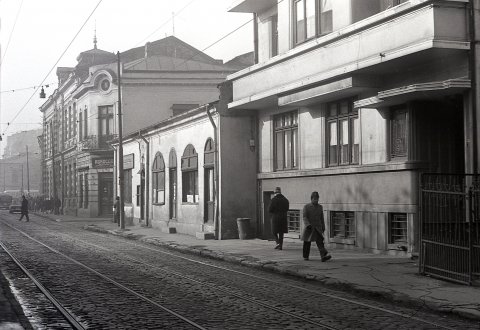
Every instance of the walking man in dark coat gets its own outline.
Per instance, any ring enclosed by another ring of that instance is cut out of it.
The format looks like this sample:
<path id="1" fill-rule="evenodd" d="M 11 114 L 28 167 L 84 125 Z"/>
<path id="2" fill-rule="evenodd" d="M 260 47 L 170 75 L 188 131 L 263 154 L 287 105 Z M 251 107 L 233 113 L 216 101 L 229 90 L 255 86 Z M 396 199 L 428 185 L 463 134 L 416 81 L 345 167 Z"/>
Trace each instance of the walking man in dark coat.
<path id="1" fill-rule="evenodd" d="M 274 235 L 276 240 L 276 244 L 275 249 L 283 250 L 283 243 L 284 233 L 288 233 L 287 214 L 289 207 L 289 203 L 288 199 L 284 197 L 281 193 L 281 188 L 276 186 L 275 190 L 275 194 L 272 200 L 268 211 L 272 214 L 271 221 L 273 235 Z"/>
<path id="2" fill-rule="evenodd" d="M 26 217 L 26 221 L 29 222 L 29 218 L 28 211 L 29 213 L 28 206 L 28 200 L 24 197 L 26 196 L 22 195 L 21 210 L 21 216 L 19 220 L 20 221 L 22 220 L 24 216 Z"/>
<path id="3" fill-rule="evenodd" d="M 315 241 L 320 253 L 322 263 L 331 259 L 331 258 L 324 246 L 324 238 L 325 226 L 323 208 L 319 203 L 319 195 L 317 191 L 311 192 L 311 203 L 306 204 L 303 209 L 303 215 L 304 227 L 301 238 L 304 242 L 303 247 L 303 256 L 304 260 L 309 260 L 310 249 L 312 241 Z"/>

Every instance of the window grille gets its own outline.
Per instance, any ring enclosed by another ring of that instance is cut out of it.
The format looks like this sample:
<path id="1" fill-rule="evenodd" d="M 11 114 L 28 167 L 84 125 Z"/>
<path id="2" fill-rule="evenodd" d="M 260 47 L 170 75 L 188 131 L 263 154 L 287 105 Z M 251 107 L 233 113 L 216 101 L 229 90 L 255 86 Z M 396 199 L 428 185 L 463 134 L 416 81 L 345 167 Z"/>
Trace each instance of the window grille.
<path id="1" fill-rule="evenodd" d="M 336 211 L 331 213 L 331 226 L 330 224 L 331 232 L 331 237 L 336 238 L 354 238 L 356 237 L 354 212 L 346 211 L 342 211 L 340 212 Z"/>
<path id="2" fill-rule="evenodd" d="M 293 209 L 288 211 L 287 215 L 288 231 L 290 233 L 300 233 L 300 210 L 295 210 Z"/>
<path id="3" fill-rule="evenodd" d="M 407 243 L 407 217 L 406 213 L 390 213 L 389 216 L 389 244 Z"/>

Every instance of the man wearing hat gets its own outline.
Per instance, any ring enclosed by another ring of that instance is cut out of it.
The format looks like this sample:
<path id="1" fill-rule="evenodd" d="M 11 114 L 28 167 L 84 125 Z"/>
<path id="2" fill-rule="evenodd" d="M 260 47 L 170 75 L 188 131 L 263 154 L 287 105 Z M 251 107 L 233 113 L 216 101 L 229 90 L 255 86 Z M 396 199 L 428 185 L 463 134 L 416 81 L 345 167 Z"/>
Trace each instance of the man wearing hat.
<path id="1" fill-rule="evenodd" d="M 312 240 L 315 242 L 319 250 L 322 263 L 331 259 L 331 258 L 324 246 L 324 236 L 325 226 L 323 208 L 319 203 L 319 193 L 315 191 L 311 193 L 311 203 L 306 204 L 303 209 L 303 215 L 304 227 L 301 238 L 304 242 L 303 249 L 303 256 L 304 260 L 309 260 L 310 249 Z"/>
<path id="2" fill-rule="evenodd" d="M 284 197 L 281 193 L 281 188 L 276 186 L 275 190 L 275 194 L 272 200 L 268 211 L 272 214 L 271 221 L 273 235 L 274 235 L 276 240 L 276 244 L 275 249 L 282 250 L 283 246 L 284 233 L 288 233 L 287 214 L 289 207 L 289 203 L 288 199 Z"/>

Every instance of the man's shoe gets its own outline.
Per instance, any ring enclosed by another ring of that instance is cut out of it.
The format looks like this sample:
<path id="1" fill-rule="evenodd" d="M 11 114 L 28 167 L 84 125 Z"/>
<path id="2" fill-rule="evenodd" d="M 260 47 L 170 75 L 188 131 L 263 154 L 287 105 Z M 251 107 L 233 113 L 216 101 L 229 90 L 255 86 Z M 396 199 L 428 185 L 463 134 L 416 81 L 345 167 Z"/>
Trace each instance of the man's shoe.
<path id="1" fill-rule="evenodd" d="M 306 261 L 310 260 L 309 259 L 308 256 L 307 258 L 302 258 Z"/>
<path id="2" fill-rule="evenodd" d="M 332 258 L 331 255 L 327 255 L 321 258 L 322 263 L 323 262 L 325 262 L 331 259 Z"/>
<path id="3" fill-rule="evenodd" d="M 281 251 L 282 248 L 280 244 L 277 244 L 274 249 L 280 249 Z"/>

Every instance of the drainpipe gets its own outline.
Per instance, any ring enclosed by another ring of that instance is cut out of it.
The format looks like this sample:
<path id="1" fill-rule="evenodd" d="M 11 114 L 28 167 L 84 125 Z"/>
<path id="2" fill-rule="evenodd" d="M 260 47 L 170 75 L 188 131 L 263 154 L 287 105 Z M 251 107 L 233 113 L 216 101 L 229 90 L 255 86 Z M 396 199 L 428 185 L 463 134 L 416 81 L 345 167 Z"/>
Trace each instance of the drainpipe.
<path id="1" fill-rule="evenodd" d="M 151 225 L 149 221 L 149 174 L 150 154 L 150 144 L 148 140 L 142 135 L 140 131 L 139 132 L 139 137 L 145 142 L 146 146 L 146 154 L 145 175 L 145 191 L 146 189 L 145 198 L 145 223 L 146 227 L 151 227 Z"/>
<path id="2" fill-rule="evenodd" d="M 214 121 L 207 103 L 205 106 L 207 116 L 208 116 L 214 130 L 214 136 L 213 140 L 214 144 L 214 161 L 215 183 L 214 191 L 215 199 L 215 206 L 214 223 L 214 227 L 215 237 L 218 241 L 220 239 L 219 234 L 219 179 L 218 146 L 218 131 L 217 126 Z"/>

